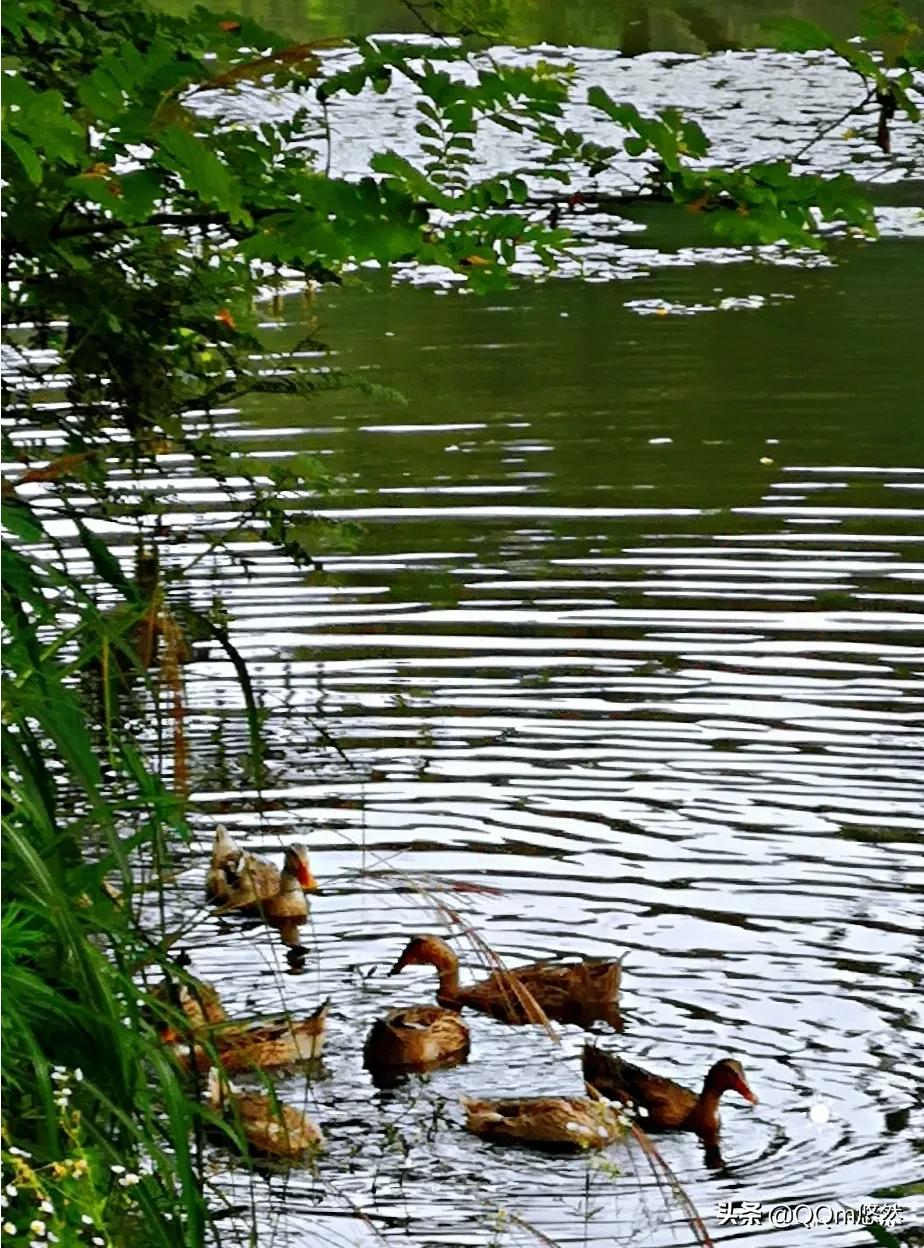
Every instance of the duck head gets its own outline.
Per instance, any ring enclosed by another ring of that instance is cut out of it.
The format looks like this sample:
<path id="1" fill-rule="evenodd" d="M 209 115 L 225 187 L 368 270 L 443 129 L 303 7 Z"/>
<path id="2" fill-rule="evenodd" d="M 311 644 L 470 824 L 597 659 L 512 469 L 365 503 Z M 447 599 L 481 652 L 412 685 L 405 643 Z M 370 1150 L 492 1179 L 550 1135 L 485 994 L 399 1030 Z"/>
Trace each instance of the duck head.
<path id="1" fill-rule="evenodd" d="M 455 964 L 456 959 L 449 946 L 441 938 L 431 935 L 418 935 L 412 937 L 405 949 L 388 973 L 390 975 L 397 975 L 406 967 L 412 965 L 430 965 L 438 967 Z"/>
<path id="2" fill-rule="evenodd" d="M 303 890 L 312 891 L 317 890 L 317 884 L 310 867 L 307 847 L 303 844 L 293 844 L 286 849 L 283 870 L 296 878 Z"/>
<path id="3" fill-rule="evenodd" d="M 726 1091 L 735 1091 L 751 1104 L 757 1105 L 760 1099 L 750 1088 L 741 1065 L 736 1059 L 726 1058 L 715 1063 L 707 1074 L 705 1082 L 705 1090 L 712 1091 L 720 1095 Z"/>

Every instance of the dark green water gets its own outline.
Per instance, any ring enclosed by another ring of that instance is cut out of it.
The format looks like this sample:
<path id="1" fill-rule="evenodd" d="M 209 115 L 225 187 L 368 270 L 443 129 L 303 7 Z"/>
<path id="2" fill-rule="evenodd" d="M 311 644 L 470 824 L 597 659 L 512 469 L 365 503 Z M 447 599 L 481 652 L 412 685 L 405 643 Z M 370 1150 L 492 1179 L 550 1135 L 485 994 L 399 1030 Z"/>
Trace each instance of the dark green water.
<path id="1" fill-rule="evenodd" d="M 406 406 L 347 393 L 314 403 L 253 404 L 228 419 L 257 453 L 316 452 L 341 485 L 317 507 L 363 527 L 352 553 L 337 538 L 320 571 L 306 578 L 257 547 L 249 581 L 203 564 L 201 596 L 220 591 L 266 707 L 270 774 L 261 802 L 239 778 L 247 741 L 233 673 L 220 654 L 202 652 L 187 671 L 201 841 L 175 902 L 186 922 L 200 903 L 203 866 L 213 824 L 220 818 L 253 849 L 275 851 L 296 833 L 309 842 L 318 880 L 308 973 L 285 977 L 270 933 L 233 931 L 204 916 L 190 943 L 196 971 L 220 985 L 232 1011 L 274 1008 L 281 990 L 296 1013 L 333 998 L 326 1077 L 308 1090 L 330 1147 L 319 1171 L 257 1180 L 261 1226 L 287 1244 L 364 1243 L 527 1245 L 534 1235 L 496 1221 L 497 1209 L 517 1214 L 557 1244 L 689 1244 L 692 1236 L 637 1156 L 615 1150 L 620 1177 L 580 1157 L 562 1161 L 483 1145 L 462 1131 L 458 1096 L 579 1091 L 580 1031 L 566 1027 L 556 1047 L 540 1029 L 513 1029 L 473 1016 L 470 1064 L 379 1093 L 360 1065 L 363 1033 L 387 1007 L 431 998 L 429 972 L 383 977 L 411 931 L 446 927 L 406 881 L 424 878 L 509 961 L 626 951 L 625 1032 L 602 1043 L 690 1084 L 722 1053 L 738 1055 L 762 1104 L 726 1106 L 723 1171 L 709 1172 L 694 1138 L 664 1139 L 662 1149 L 719 1242 L 737 1242 L 742 1228 L 719 1222 L 721 1202 L 848 1204 L 920 1176 L 920 964 L 924 683 L 921 678 L 924 454 L 919 379 L 924 242 L 908 240 L 838 247 L 832 267 L 807 269 L 748 263 L 659 268 L 634 281 L 530 285 L 490 301 L 409 286 L 324 293 L 311 307 L 343 364 L 404 391 Z M 767 1222 L 746 1232 L 753 1246 L 867 1243 L 862 1229 L 774 1228 Z M 657 297 L 674 309 L 758 297 L 762 306 L 643 317 L 628 304 Z M 266 334 L 273 349 L 294 341 L 304 304 L 292 298 Z M 225 510 L 204 484 L 186 482 L 188 504 Z M 280 1094 L 298 1101 L 306 1089 L 301 1076 L 281 1083 Z M 669 224 L 657 218 L 643 244 L 669 241 Z M 221 1181 L 246 1197 L 251 1181 L 230 1171 Z M 907 1219 L 921 1219 L 922 1198 L 899 1199 Z M 831 1117 L 817 1125 L 808 1112 L 820 1100 Z M 479 966 L 460 936 L 469 975 Z"/>
<path id="2" fill-rule="evenodd" d="M 506 13 L 505 37 L 519 45 L 543 42 L 564 46 L 619 47 L 628 55 L 654 50 L 671 50 L 700 53 L 735 46 L 753 46 L 761 43 L 762 23 L 778 16 L 803 18 L 818 23 L 839 36 L 850 36 L 860 29 L 861 0 L 731 0 L 570 0 L 510 0 L 503 5 L 472 6 L 473 24 L 479 26 L 479 13 Z M 233 10 L 302 39 L 388 32 L 420 33 L 423 25 L 400 0 L 307 0 L 297 5 L 288 0 L 239 0 Z M 908 0 L 902 8 L 919 20 L 924 19 L 924 7 L 919 0 Z M 420 4 L 419 12 L 440 29 L 440 13 Z M 164 0 L 164 6 L 178 12 L 183 10 L 174 0 Z M 215 0 L 213 7 L 224 12 L 228 6 Z"/>

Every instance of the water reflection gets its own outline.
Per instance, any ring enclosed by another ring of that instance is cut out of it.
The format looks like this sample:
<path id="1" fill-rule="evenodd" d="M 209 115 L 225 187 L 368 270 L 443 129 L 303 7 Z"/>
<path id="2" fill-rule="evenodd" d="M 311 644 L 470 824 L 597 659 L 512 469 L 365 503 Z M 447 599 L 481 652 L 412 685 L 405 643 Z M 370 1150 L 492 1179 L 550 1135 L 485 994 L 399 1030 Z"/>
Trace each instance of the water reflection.
<path id="1" fill-rule="evenodd" d="M 719 1201 L 856 1201 L 919 1176 L 920 916 L 912 886 L 921 870 L 921 488 L 915 336 L 922 281 L 914 242 L 856 251 L 837 270 L 678 269 L 666 283 L 671 300 L 700 303 L 715 284 L 729 294 L 775 290 L 795 298 L 720 317 L 638 318 L 621 287 L 558 283 L 485 304 L 417 289 L 329 296 L 323 310 L 344 364 L 363 362 L 409 395 L 404 410 L 344 394 L 311 411 L 287 400 L 240 415 L 254 450 L 316 450 L 343 479 L 330 513 L 364 523 L 360 550 L 332 555 L 307 579 L 259 547 L 250 579 L 203 560 L 196 594 L 224 598 L 267 709 L 267 776 L 259 799 L 246 782 L 247 733 L 234 674 L 222 655 L 199 643 L 186 675 L 201 839 L 174 899 L 186 922 L 197 912 L 213 826 L 223 820 L 251 851 L 276 855 L 294 838 L 307 840 L 318 884 L 303 975 L 284 980 L 293 1012 L 331 996 L 325 1079 L 283 1081 L 279 1092 L 322 1124 L 331 1151 L 316 1174 L 273 1175 L 259 1190 L 264 1229 L 291 1244 L 372 1242 L 378 1232 L 414 1244 L 491 1244 L 500 1206 L 559 1243 L 692 1242 L 676 1206 L 665 1212 L 656 1179 L 636 1155 L 616 1152 L 621 1178 L 579 1156 L 554 1162 L 488 1146 L 463 1132 L 459 1096 L 581 1095 L 581 1029 L 563 1025 L 556 1045 L 540 1027 L 510 1028 L 472 1013 L 470 1062 L 377 1090 L 363 1067 L 362 1042 L 374 1020 L 396 1005 L 433 1000 L 432 970 L 410 967 L 397 982 L 384 973 L 413 932 L 478 930 L 511 968 L 543 958 L 625 956 L 620 1053 L 693 1085 L 718 1054 L 736 1053 L 762 1096 L 759 1107 L 723 1103 L 723 1168 L 711 1170 L 695 1137 L 666 1136 L 660 1147 L 719 1239 L 742 1234 L 714 1217 Z M 196 974 L 221 984 L 232 1013 L 274 1010 L 287 963 L 269 931 L 241 932 L 203 912 L 188 940 Z M 250 1181 L 217 1153 L 216 1180 L 230 1199 L 249 1201 Z M 749 1230 L 760 1248 L 793 1242 L 793 1231 Z M 827 1232 L 799 1229 L 799 1244 L 828 1243 Z M 465 977 L 483 975 L 461 938 Z M 508 1244 L 533 1240 L 508 1219 Z"/>

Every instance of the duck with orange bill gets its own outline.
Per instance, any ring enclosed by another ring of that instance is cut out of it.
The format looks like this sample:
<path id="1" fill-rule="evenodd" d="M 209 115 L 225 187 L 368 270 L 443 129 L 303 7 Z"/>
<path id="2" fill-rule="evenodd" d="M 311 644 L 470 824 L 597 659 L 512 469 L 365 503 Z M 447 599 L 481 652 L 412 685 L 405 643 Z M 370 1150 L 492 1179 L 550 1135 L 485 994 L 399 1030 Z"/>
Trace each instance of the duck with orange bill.
<path id="1" fill-rule="evenodd" d="M 279 918 L 307 916 L 307 904 L 303 892 L 315 890 L 317 886 L 310 867 L 307 845 L 294 843 L 286 849 L 282 872 L 269 861 L 244 851 L 235 863 L 226 858 L 221 868 L 225 888 L 219 889 L 215 875 L 215 853 L 209 872 L 209 885 L 214 898 L 221 896 L 220 913 L 236 913 L 241 916 L 262 915 L 271 918 L 277 914 Z M 287 899 L 275 907 L 270 906 L 281 894 Z M 297 889 L 302 895 L 301 903 L 292 900 Z"/>
<path id="2" fill-rule="evenodd" d="M 724 1092 L 733 1091 L 755 1106 L 759 1098 L 749 1086 L 741 1064 L 736 1059 L 725 1057 L 714 1063 L 706 1074 L 702 1089 L 699 1093 L 667 1078 L 654 1074 L 596 1046 L 588 1044 L 584 1046 L 582 1066 L 585 1081 L 605 1098 L 633 1107 L 644 1131 L 688 1131 L 696 1134 L 706 1146 L 708 1165 L 722 1165 L 718 1145 L 720 1131 L 719 1104 Z"/>

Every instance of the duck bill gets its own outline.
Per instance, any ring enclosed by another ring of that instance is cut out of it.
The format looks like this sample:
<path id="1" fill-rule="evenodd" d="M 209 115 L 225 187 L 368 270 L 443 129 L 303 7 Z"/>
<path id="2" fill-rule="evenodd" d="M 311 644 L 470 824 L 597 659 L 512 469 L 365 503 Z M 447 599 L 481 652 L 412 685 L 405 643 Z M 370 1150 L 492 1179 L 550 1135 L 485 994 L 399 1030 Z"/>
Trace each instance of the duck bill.
<path id="1" fill-rule="evenodd" d="M 297 870 L 297 879 L 304 891 L 315 891 L 317 888 L 317 884 L 309 867 L 304 862 L 299 862 Z"/>
<path id="2" fill-rule="evenodd" d="M 759 1102 L 758 1094 L 754 1093 L 750 1087 L 744 1079 L 740 1079 L 736 1085 L 736 1091 L 747 1101 L 753 1105 L 757 1105 Z"/>

